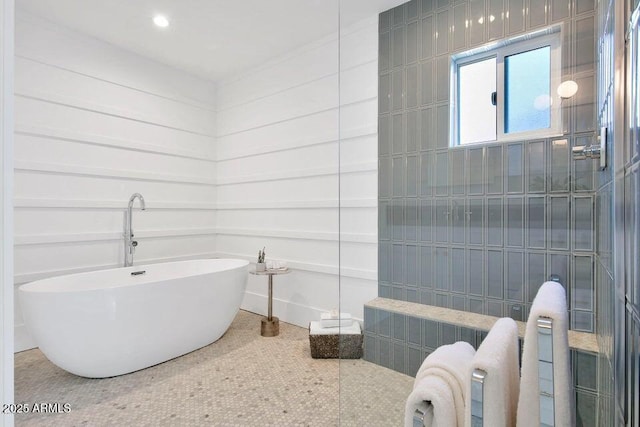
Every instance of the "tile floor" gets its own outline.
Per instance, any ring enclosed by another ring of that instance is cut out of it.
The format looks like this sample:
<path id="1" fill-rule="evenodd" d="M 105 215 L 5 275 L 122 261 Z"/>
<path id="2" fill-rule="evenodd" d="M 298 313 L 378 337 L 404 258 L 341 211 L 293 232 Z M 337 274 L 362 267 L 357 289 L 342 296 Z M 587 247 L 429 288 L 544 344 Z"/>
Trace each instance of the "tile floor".
<path id="1" fill-rule="evenodd" d="M 329 360 L 311 359 L 307 329 L 280 322 L 280 336 L 273 338 L 260 337 L 260 316 L 241 310 L 226 334 L 214 344 L 159 365 L 126 375 L 107 379 L 87 379 L 75 376 L 54 366 L 37 349 L 16 354 L 15 361 L 16 402 L 32 404 L 38 402 L 71 404 L 69 413 L 30 413 L 16 416 L 16 426 L 201 426 L 398 426 L 402 425 L 404 401 L 411 390 L 413 379 L 397 372 L 360 360 Z"/>

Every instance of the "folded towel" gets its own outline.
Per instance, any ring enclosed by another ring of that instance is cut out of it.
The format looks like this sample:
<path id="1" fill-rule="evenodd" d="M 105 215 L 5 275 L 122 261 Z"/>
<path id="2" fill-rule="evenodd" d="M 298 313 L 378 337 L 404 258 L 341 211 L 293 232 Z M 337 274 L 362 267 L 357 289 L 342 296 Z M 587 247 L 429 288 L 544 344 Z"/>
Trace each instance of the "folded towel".
<path id="1" fill-rule="evenodd" d="M 333 311 L 329 312 L 325 312 L 321 313 L 321 320 L 351 320 L 352 318 L 351 314 L 349 313 L 339 313 L 336 311 Z"/>
<path id="2" fill-rule="evenodd" d="M 353 319 L 323 319 L 320 321 L 321 327 L 325 328 L 329 328 L 348 327 L 352 325 L 353 321 Z"/>
<path id="3" fill-rule="evenodd" d="M 309 329 L 311 335 L 320 335 L 343 334 L 354 334 L 358 335 L 361 334 L 361 330 L 360 323 L 357 321 L 352 322 L 350 326 L 345 327 L 341 327 L 323 328 L 319 321 L 311 321 Z"/>
<path id="4" fill-rule="evenodd" d="M 518 328 L 516 322 L 510 318 L 502 318 L 497 321 L 481 344 L 472 360 L 469 375 L 471 375 L 474 369 L 480 369 L 486 372 L 484 384 L 483 425 L 497 427 L 515 426 L 519 391 L 519 355 Z M 471 406 L 467 404 L 465 422 L 465 426 L 471 426 Z M 471 400 L 471 380 L 466 384 L 467 402 Z"/>
<path id="5" fill-rule="evenodd" d="M 545 282 L 538 291 L 533 303 L 526 326 L 522 362 L 521 381 L 517 417 L 517 427 L 540 426 L 538 367 L 538 342 L 537 321 L 539 317 L 547 317 L 553 319 L 553 345 L 555 426 L 568 426 L 575 425 L 573 410 L 574 391 L 572 385 L 568 339 L 568 315 L 565 290 L 558 282 Z"/>
<path id="6" fill-rule="evenodd" d="M 462 426 L 464 422 L 466 385 L 469 380 L 469 367 L 475 351 L 471 345 L 465 342 L 458 342 L 451 345 L 445 345 L 438 348 L 424 360 L 416 376 L 414 384 L 414 391 L 418 389 L 423 390 L 408 398 L 405 408 L 405 426 L 412 426 L 406 422 L 413 420 L 413 414 L 417 408 L 416 403 L 420 401 L 419 397 L 426 395 L 424 380 L 429 384 L 438 385 L 438 389 L 445 387 L 449 392 L 438 396 L 436 400 L 428 399 L 433 407 L 434 420 L 437 424 L 424 424 L 440 426 L 449 425 L 445 419 L 449 419 L 453 426 Z M 450 402 L 445 404 L 442 400 L 446 398 Z M 435 406 L 439 404 L 441 408 Z"/>
<path id="7" fill-rule="evenodd" d="M 416 409 L 420 409 L 424 414 L 423 426 L 440 427 L 458 427 L 455 404 L 451 389 L 448 383 L 438 376 L 429 375 L 418 382 L 408 397 L 405 407 L 405 427 L 413 427 L 413 416 Z"/>

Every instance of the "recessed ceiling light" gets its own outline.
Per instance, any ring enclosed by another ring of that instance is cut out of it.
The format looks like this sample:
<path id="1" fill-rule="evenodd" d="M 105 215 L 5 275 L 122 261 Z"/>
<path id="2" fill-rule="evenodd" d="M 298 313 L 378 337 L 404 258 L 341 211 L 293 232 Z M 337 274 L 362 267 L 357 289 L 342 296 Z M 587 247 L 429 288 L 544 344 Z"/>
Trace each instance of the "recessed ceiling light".
<path id="1" fill-rule="evenodd" d="M 165 16 L 161 15 L 156 15 L 153 19 L 154 24 L 159 27 L 164 28 L 169 26 L 169 22 L 167 18 Z"/>

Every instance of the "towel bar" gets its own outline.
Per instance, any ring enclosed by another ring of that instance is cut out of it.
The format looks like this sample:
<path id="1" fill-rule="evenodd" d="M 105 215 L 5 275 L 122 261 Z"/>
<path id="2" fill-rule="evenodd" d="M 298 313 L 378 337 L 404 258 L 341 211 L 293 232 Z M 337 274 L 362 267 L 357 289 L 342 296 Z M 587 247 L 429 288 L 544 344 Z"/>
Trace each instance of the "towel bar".
<path id="1" fill-rule="evenodd" d="M 424 419 L 427 408 L 427 404 L 423 402 L 424 408 L 419 408 L 415 410 L 413 418 L 413 427 L 424 427 Z"/>
<path id="2" fill-rule="evenodd" d="M 474 369 L 471 378 L 471 427 L 483 427 L 483 412 L 484 390 L 484 383 L 487 373 L 480 369 Z"/>
<path id="3" fill-rule="evenodd" d="M 553 330 L 552 332 L 553 323 L 552 319 L 545 317 L 541 317 L 537 318 L 538 360 L 539 405 L 540 415 L 540 427 L 551 427 L 555 426 L 554 389 L 553 366 Z"/>

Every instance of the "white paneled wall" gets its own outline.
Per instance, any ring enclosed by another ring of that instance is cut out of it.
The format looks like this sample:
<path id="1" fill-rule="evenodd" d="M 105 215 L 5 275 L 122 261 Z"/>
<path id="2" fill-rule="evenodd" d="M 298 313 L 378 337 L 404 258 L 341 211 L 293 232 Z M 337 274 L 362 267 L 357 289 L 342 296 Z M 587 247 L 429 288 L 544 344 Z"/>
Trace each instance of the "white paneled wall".
<path id="1" fill-rule="evenodd" d="M 214 256 L 216 252 L 216 173 L 215 150 L 216 121 L 215 88 L 212 84 L 104 43 L 61 28 L 27 14 L 18 14 L 16 36 L 15 225 L 15 284 L 61 274 L 119 266 L 123 259 L 123 214 L 131 193 L 140 192 L 146 199 L 147 211 L 134 211 L 134 229 L 139 244 L 135 257 L 136 264 L 203 256 Z M 16 301 L 16 351 L 33 345 L 24 329 L 19 306 Z"/>
<path id="2" fill-rule="evenodd" d="M 267 258 L 285 260 L 295 270 L 292 274 L 275 278 L 274 311 L 282 320 L 301 325 L 318 316 L 319 311 L 337 308 L 340 300 L 341 309 L 362 318 L 363 304 L 377 295 L 377 17 L 342 30 L 339 50 L 337 35 L 320 40 L 219 85 L 217 96 L 217 217 L 218 249 L 220 254 L 246 258 L 254 261 L 259 248 L 267 246 Z M 265 313 L 267 288 L 265 277 L 251 277 L 242 308 L 261 313 Z"/>

